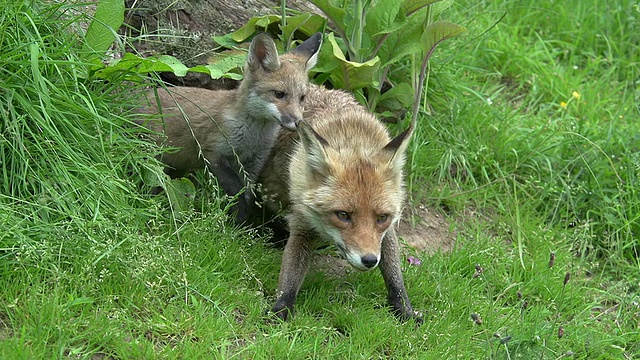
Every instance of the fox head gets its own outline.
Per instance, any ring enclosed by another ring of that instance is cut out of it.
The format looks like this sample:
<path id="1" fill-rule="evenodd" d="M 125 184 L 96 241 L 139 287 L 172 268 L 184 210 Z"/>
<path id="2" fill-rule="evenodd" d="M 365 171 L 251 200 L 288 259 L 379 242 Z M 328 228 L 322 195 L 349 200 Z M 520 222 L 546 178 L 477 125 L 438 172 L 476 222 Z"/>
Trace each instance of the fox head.
<path id="1" fill-rule="evenodd" d="M 381 258 L 381 243 L 385 234 L 399 219 L 404 199 L 402 172 L 405 160 L 405 152 L 411 133 L 411 128 L 390 140 L 385 127 L 366 111 L 352 111 L 348 109 L 335 121 L 328 121 L 318 125 L 315 130 L 303 122 L 299 127 L 300 144 L 291 159 L 290 174 L 293 215 L 300 214 L 305 220 L 321 237 L 334 243 L 353 267 L 360 270 L 369 270 L 377 266 Z"/>
<path id="2" fill-rule="evenodd" d="M 245 94 L 247 99 L 246 107 L 254 118 L 272 120 L 277 122 L 283 127 L 290 130 L 295 130 L 302 119 L 305 99 L 309 82 L 308 71 L 315 66 L 322 41 L 322 33 L 317 33 L 288 53 L 278 57 L 276 45 L 269 35 L 262 33 L 256 36 L 251 43 L 245 68 L 244 79 L 240 86 L 240 92 Z"/>

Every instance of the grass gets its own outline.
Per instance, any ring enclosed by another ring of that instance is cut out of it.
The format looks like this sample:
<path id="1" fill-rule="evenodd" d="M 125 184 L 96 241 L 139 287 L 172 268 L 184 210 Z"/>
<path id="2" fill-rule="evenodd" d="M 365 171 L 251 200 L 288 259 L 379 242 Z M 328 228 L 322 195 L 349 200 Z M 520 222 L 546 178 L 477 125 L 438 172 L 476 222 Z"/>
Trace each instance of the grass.
<path id="1" fill-rule="evenodd" d="M 2 120 L 0 124 L 0 275 L 0 358 L 351 358 L 630 359 L 637 358 L 640 316 L 638 292 L 640 210 L 638 129 L 640 14 L 632 1 L 562 2 L 521 0 L 497 2 L 458 2 L 446 16 L 470 29 L 467 36 L 441 46 L 433 60 L 426 108 L 411 149 L 408 180 L 412 201 L 438 207 L 447 213 L 458 238 L 451 253 L 407 253 L 422 259 L 422 266 L 403 265 L 405 281 L 415 308 L 423 313 L 426 322 L 419 328 L 396 321 L 386 308 L 384 285 L 378 272 L 332 275 L 332 268 L 318 267 L 310 272 L 299 295 L 296 318 L 285 324 L 266 324 L 262 313 L 274 300 L 281 252 L 268 246 L 258 231 L 231 228 L 220 199 L 202 194 L 195 209 L 173 217 L 166 199 L 144 197 L 143 176 L 158 176 L 161 168 L 150 159 L 157 149 L 137 139 L 130 122 L 131 95 L 120 82 L 94 83 L 86 79 L 77 37 L 60 27 L 78 20 L 59 16 L 55 5 L 6 4 L 0 19 L 0 97 Z"/>

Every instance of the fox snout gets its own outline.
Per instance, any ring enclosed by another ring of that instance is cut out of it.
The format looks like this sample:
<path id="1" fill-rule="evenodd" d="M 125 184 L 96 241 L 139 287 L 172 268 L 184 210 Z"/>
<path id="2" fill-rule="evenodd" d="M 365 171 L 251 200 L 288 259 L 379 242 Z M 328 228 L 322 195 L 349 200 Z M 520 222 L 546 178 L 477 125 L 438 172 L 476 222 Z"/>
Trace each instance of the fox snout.
<path id="1" fill-rule="evenodd" d="M 301 117 L 295 115 L 289 114 L 283 114 L 278 118 L 278 123 L 283 127 L 288 130 L 293 131 L 297 130 L 297 127 L 301 120 Z"/>
<path id="2" fill-rule="evenodd" d="M 380 254 L 368 253 L 362 254 L 356 251 L 352 251 L 345 254 L 345 256 L 350 264 L 355 268 L 362 271 L 368 271 L 375 268 L 378 264 L 380 259 Z"/>
<path id="3" fill-rule="evenodd" d="M 382 239 L 389 224 L 388 219 L 383 222 L 375 221 L 364 216 L 351 215 L 346 212 L 340 211 L 333 216 L 330 216 L 329 222 L 324 225 L 325 229 L 331 229 L 328 233 L 336 246 L 342 254 L 354 268 L 363 271 L 368 271 L 374 268 L 379 264 L 381 257 L 381 249 Z"/>

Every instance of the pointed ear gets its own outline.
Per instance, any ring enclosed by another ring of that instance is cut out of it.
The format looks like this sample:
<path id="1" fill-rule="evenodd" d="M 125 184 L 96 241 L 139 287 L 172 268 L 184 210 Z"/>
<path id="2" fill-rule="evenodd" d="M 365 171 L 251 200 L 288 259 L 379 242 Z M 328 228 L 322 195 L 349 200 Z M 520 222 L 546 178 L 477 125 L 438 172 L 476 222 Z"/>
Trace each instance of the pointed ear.
<path id="1" fill-rule="evenodd" d="M 291 51 L 291 52 L 307 58 L 305 66 L 305 70 L 308 71 L 316 65 L 318 56 L 319 50 L 322 44 L 323 38 L 323 33 L 318 32 L 302 43 L 297 47 Z"/>
<path id="2" fill-rule="evenodd" d="M 401 170 L 404 165 L 405 159 L 405 153 L 414 130 L 413 126 L 411 126 L 394 138 L 384 147 L 382 151 L 388 158 L 388 163 L 391 168 L 397 171 Z"/>
<path id="3" fill-rule="evenodd" d="M 260 67 L 267 71 L 274 71 L 280 68 L 280 62 L 275 44 L 271 37 L 265 33 L 260 33 L 254 37 L 250 45 L 247 60 L 248 67 L 253 71 L 257 70 Z"/>
<path id="4" fill-rule="evenodd" d="M 304 121 L 299 123 L 298 128 L 298 135 L 299 133 L 301 143 L 307 154 L 307 165 L 312 172 L 326 174 L 329 169 L 329 164 L 327 156 L 326 147 L 328 147 L 328 142 Z"/>

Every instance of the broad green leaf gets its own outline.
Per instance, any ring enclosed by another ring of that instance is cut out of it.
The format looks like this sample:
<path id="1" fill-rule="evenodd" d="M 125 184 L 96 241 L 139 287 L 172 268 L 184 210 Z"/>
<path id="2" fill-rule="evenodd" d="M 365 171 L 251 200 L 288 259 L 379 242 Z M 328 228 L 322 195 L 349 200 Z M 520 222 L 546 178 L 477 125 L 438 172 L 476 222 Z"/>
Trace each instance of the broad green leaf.
<path id="1" fill-rule="evenodd" d="M 209 59 L 207 65 L 200 65 L 189 69 L 189 71 L 205 73 L 209 74 L 213 79 L 228 78 L 238 80 L 242 79 L 242 76 L 238 70 L 242 69 L 246 60 L 246 53 L 241 51 L 237 51 L 233 52 L 228 52 L 217 54 Z"/>
<path id="2" fill-rule="evenodd" d="M 242 80 L 243 76 L 241 74 L 232 72 L 225 72 L 214 66 L 210 65 L 199 65 L 189 69 L 189 72 L 193 72 L 209 74 L 212 79 L 219 79 L 224 78 L 236 80 Z"/>
<path id="3" fill-rule="evenodd" d="M 343 49 L 343 46 L 339 43 L 343 40 L 339 38 L 336 39 L 333 33 L 329 33 L 325 36 L 327 40 L 323 42 L 318 58 L 318 63 L 311 71 L 311 72 L 320 74 L 333 72 L 336 67 L 340 66 L 340 60 L 333 54 L 334 48 L 334 43 L 338 48 Z"/>
<path id="4" fill-rule="evenodd" d="M 323 32 L 326 25 L 326 19 L 321 16 L 308 13 L 286 18 L 287 26 L 280 26 L 280 28 L 284 37 L 287 41 L 291 41 L 295 32 L 299 31 L 308 36 L 310 36 L 317 32 Z"/>
<path id="5" fill-rule="evenodd" d="M 266 15 L 264 16 L 251 18 L 247 24 L 242 27 L 231 34 L 231 38 L 238 43 L 245 41 L 258 31 L 262 31 L 272 24 L 280 22 L 280 16 L 276 15 Z"/>
<path id="6" fill-rule="evenodd" d="M 268 15 L 264 16 L 251 18 L 248 23 L 241 28 L 232 33 L 221 36 L 213 36 L 213 40 L 220 45 L 230 49 L 234 48 L 240 43 L 245 42 L 251 38 L 255 33 L 263 31 L 270 27 L 280 23 L 282 18 L 277 15 Z M 303 14 L 291 17 L 287 17 L 287 25 L 280 28 L 282 35 L 282 39 L 288 42 L 291 41 L 295 32 L 299 31 L 307 35 L 311 35 L 317 32 L 323 32 L 326 25 L 326 21 L 324 17 L 312 14 Z"/>
<path id="7" fill-rule="evenodd" d="M 373 40 L 378 35 L 391 33 L 403 26 L 406 20 L 404 14 L 400 10 L 401 3 L 396 0 L 380 0 L 373 3 L 366 11 L 366 18 L 365 31 Z"/>
<path id="8" fill-rule="evenodd" d="M 207 64 L 211 66 L 214 66 L 226 72 L 236 69 L 240 69 L 243 67 L 247 57 L 247 53 L 244 51 L 234 50 L 236 51 L 227 51 L 220 53 L 214 55 L 208 59 Z"/>
<path id="9" fill-rule="evenodd" d="M 172 56 L 168 55 L 160 55 L 160 56 L 149 58 L 156 64 L 160 63 L 169 67 L 174 74 L 181 77 L 186 75 L 189 69 L 188 67 L 183 64 L 176 58 Z"/>
<path id="10" fill-rule="evenodd" d="M 145 74 L 156 71 L 157 72 L 169 72 L 173 71 L 170 66 L 167 65 L 152 58 L 142 58 L 130 53 L 125 53 L 122 59 L 117 60 L 105 67 L 96 71 L 93 76 L 97 78 L 103 78 L 108 79 L 118 73 L 130 73 Z M 134 81 L 140 80 L 132 77 L 128 79 Z"/>
<path id="11" fill-rule="evenodd" d="M 424 29 L 423 25 L 427 18 L 427 11 L 424 9 L 410 17 L 403 27 L 394 32 L 389 34 L 387 38 L 380 48 L 377 54 L 380 58 L 383 66 L 395 63 L 404 57 L 412 54 L 416 54 L 422 51 L 420 40 Z"/>
<path id="12" fill-rule="evenodd" d="M 238 80 L 242 78 L 241 74 L 230 72 L 240 67 L 244 64 L 246 55 L 220 56 L 216 57 L 214 61 L 206 65 L 201 65 L 191 68 L 187 67 L 174 57 L 167 55 L 163 55 L 155 57 L 143 58 L 130 53 L 126 53 L 123 58 L 103 68 L 96 71 L 93 76 L 97 78 L 109 78 L 117 73 L 128 73 L 132 74 L 126 78 L 131 81 L 140 81 L 133 74 L 146 74 L 154 72 L 171 72 L 179 76 L 185 76 L 189 71 L 193 72 L 208 73 L 213 79 L 224 78 L 229 78 Z"/>
<path id="13" fill-rule="evenodd" d="M 432 4 L 442 1 L 443 0 L 406 0 L 402 2 L 401 8 L 403 13 L 408 17 L 412 15 L 416 12 Z"/>
<path id="14" fill-rule="evenodd" d="M 292 48 L 295 47 L 293 43 L 295 33 L 300 32 L 308 36 L 310 36 L 317 32 L 324 32 L 326 25 L 326 19 L 318 15 L 307 13 L 305 13 L 300 15 L 291 17 L 287 17 L 287 26 L 280 26 L 282 35 L 280 36 L 283 42 L 283 51 L 288 51 Z"/>
<path id="15" fill-rule="evenodd" d="M 380 59 L 376 57 L 364 63 L 347 61 L 342 51 L 336 42 L 334 36 L 327 36 L 327 41 L 332 47 L 332 52 L 334 56 L 339 62 L 338 67 L 334 69 L 331 75 L 331 79 L 334 85 L 341 88 L 352 91 L 370 86 L 377 86 L 379 82 L 377 78 L 377 73 L 380 66 Z"/>
<path id="16" fill-rule="evenodd" d="M 162 186 L 164 180 L 169 180 L 168 176 L 163 171 L 164 167 L 161 163 L 149 162 L 143 166 L 140 170 L 141 175 L 144 183 L 146 187 L 151 188 Z"/>
<path id="17" fill-rule="evenodd" d="M 446 21 L 438 21 L 431 24 L 426 27 L 421 40 L 422 48 L 426 53 L 427 59 L 440 42 L 450 38 L 461 34 L 466 31 L 465 27 Z"/>
<path id="18" fill-rule="evenodd" d="M 346 4 L 351 1 L 331 0 L 311 0 L 312 3 L 317 7 L 332 21 L 333 25 L 337 27 L 344 33 L 346 28 L 345 18 L 347 14 L 344 8 Z"/>
<path id="19" fill-rule="evenodd" d="M 447 9 L 454 3 L 454 0 L 444 0 L 440 1 L 437 1 L 439 2 L 433 4 L 430 9 L 432 18 L 435 19 Z"/>
<path id="20" fill-rule="evenodd" d="M 232 33 L 229 34 L 226 34 L 222 36 L 212 36 L 212 39 L 219 45 L 225 48 L 230 49 L 236 48 L 236 46 L 240 43 L 236 41 L 232 38 Z"/>
<path id="21" fill-rule="evenodd" d="M 327 41 L 330 46 L 331 46 L 331 50 L 334 57 L 342 61 L 346 61 L 346 58 L 342 50 L 338 44 L 337 43 L 334 35 L 330 33 L 327 37 Z"/>
<path id="22" fill-rule="evenodd" d="M 85 41 L 83 47 L 83 52 L 92 53 L 86 57 L 90 61 L 97 60 L 108 50 L 117 35 L 117 31 L 122 24 L 124 19 L 124 0 L 99 0 L 93 19 L 89 26 L 85 37 Z"/>
<path id="23" fill-rule="evenodd" d="M 391 89 L 380 95 L 377 106 L 377 110 L 388 111 L 393 113 L 407 109 L 414 103 L 414 89 L 409 83 L 400 83 L 393 86 Z"/>
<path id="24" fill-rule="evenodd" d="M 441 12 L 453 3 L 449 0 L 406 0 L 402 5 L 402 9 L 410 14 L 404 26 L 389 35 L 377 54 L 380 58 L 383 66 L 395 63 L 404 57 L 412 54 L 416 54 L 421 52 L 423 48 L 421 41 L 423 36 L 426 31 L 424 25 L 428 18 L 429 13 L 433 15 Z"/>

